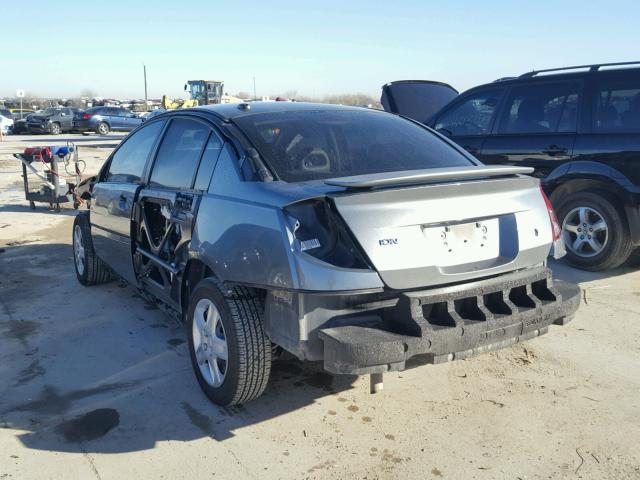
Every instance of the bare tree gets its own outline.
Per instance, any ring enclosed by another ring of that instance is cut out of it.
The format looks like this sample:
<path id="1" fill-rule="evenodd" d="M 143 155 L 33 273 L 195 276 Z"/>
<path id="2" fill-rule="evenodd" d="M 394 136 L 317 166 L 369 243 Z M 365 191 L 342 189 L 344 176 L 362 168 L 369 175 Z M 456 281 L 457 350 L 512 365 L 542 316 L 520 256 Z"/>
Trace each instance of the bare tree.
<path id="1" fill-rule="evenodd" d="M 97 96 L 97 92 L 95 90 L 88 88 L 83 88 L 80 93 L 80 97 L 93 98 Z"/>

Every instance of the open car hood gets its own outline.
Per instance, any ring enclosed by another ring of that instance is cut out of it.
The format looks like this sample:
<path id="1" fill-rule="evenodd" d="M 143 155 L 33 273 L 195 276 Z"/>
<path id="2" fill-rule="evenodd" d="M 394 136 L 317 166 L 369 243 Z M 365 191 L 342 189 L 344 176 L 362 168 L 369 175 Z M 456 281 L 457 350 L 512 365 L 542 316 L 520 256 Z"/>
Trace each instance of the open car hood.
<path id="1" fill-rule="evenodd" d="M 382 87 L 381 102 L 385 111 L 402 115 L 426 124 L 433 115 L 458 96 L 459 92 L 449 85 L 441 82 L 421 80 L 405 80 L 390 82 Z"/>

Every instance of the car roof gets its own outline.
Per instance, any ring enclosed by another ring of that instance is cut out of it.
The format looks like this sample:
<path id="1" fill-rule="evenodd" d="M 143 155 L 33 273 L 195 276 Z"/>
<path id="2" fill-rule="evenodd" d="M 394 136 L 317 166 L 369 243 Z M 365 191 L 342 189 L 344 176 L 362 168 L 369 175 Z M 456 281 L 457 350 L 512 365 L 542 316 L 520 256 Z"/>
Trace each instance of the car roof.
<path id="1" fill-rule="evenodd" d="M 379 111 L 374 109 L 367 109 L 360 107 L 318 103 L 298 102 L 269 102 L 258 101 L 232 104 L 222 104 L 202 106 L 188 109 L 177 109 L 168 111 L 167 114 L 185 112 L 203 112 L 212 113 L 224 120 L 230 120 L 236 118 L 255 114 L 268 113 L 311 111 Z"/>
<path id="2" fill-rule="evenodd" d="M 551 80 L 578 80 L 593 76 L 599 77 L 606 76 L 623 77 L 630 74 L 636 75 L 640 74 L 640 67 L 626 68 L 617 68 L 590 70 L 588 66 L 582 67 L 567 67 L 567 69 L 555 69 L 527 72 L 521 75 L 514 77 L 504 77 L 491 82 L 473 87 L 466 91 L 489 88 L 499 85 L 517 85 L 524 84 L 528 85 L 538 83 L 547 82 Z M 576 69 L 587 69 L 585 70 L 574 70 Z"/>

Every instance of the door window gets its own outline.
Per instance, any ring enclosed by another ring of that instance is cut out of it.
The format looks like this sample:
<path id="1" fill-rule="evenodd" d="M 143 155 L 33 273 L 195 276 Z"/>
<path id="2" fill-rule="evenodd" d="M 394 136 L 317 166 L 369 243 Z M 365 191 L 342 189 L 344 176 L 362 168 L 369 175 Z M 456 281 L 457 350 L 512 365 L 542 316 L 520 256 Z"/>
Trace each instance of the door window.
<path id="1" fill-rule="evenodd" d="M 212 133 L 206 147 L 199 165 L 194 188 L 196 190 L 206 191 L 208 189 L 212 174 L 214 169 L 223 144 L 216 134 Z"/>
<path id="2" fill-rule="evenodd" d="M 441 130 L 445 133 L 452 136 L 481 135 L 488 134 L 491 125 L 491 121 L 502 96 L 503 90 L 492 90 L 490 91 L 479 92 L 468 97 L 444 113 L 438 120 L 435 125 L 435 130 Z"/>
<path id="3" fill-rule="evenodd" d="M 515 134 L 555 133 L 560 132 L 575 132 L 577 124 L 577 115 L 579 84 L 565 82 L 563 83 L 521 86 L 513 88 L 506 103 L 499 127 L 499 133 Z"/>
<path id="4" fill-rule="evenodd" d="M 623 81 L 602 81 L 598 84 L 594 100 L 593 131 L 598 133 L 633 132 L 640 132 L 640 78 Z"/>
<path id="5" fill-rule="evenodd" d="M 113 155 L 106 178 L 107 182 L 118 182 L 135 183 L 140 181 L 149 155 L 165 123 L 164 121 L 158 121 L 149 124 L 128 137 Z"/>
<path id="6" fill-rule="evenodd" d="M 200 157 L 211 129 L 204 124 L 193 120 L 179 118 L 172 121 L 160 145 L 151 176 L 150 183 L 154 186 L 173 188 L 191 188 Z"/>

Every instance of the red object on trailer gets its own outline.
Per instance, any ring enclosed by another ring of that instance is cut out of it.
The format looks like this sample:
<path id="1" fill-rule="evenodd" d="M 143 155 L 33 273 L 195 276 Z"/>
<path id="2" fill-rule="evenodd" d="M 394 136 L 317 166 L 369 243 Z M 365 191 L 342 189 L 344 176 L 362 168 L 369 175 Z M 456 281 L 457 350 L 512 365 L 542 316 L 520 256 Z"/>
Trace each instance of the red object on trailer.
<path id="1" fill-rule="evenodd" d="M 27 161 L 31 162 L 35 160 L 40 161 L 47 163 L 51 163 L 53 156 L 52 151 L 50 147 L 28 147 L 24 149 L 23 155 Z"/>

